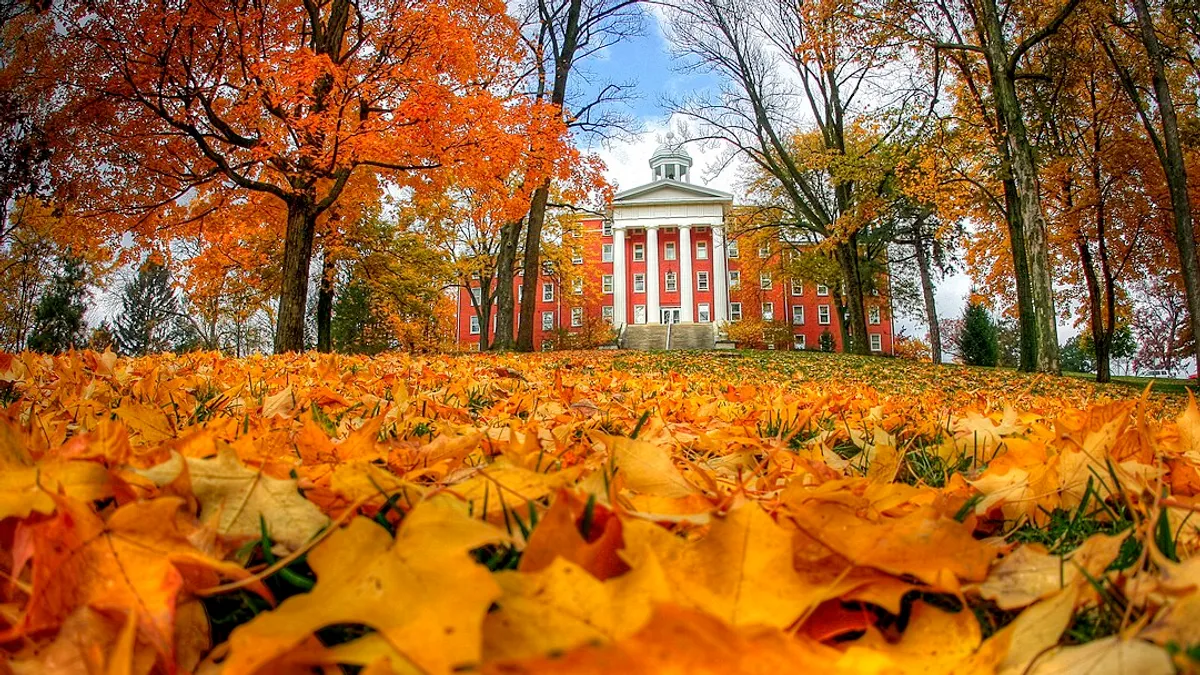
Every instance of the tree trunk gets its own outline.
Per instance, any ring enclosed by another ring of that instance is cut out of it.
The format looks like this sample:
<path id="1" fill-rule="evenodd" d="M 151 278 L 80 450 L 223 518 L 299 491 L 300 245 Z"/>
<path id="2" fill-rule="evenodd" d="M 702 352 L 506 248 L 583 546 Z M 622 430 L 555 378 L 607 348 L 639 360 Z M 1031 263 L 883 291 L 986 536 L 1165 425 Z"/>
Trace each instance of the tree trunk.
<path id="1" fill-rule="evenodd" d="M 523 264 L 524 276 L 522 282 L 522 295 L 518 325 L 516 349 L 523 352 L 534 352 L 534 343 L 533 338 L 536 302 L 539 297 L 537 288 L 540 277 L 540 251 L 541 233 L 545 218 L 549 195 L 549 179 L 534 191 L 528 217 Z"/>
<path id="2" fill-rule="evenodd" d="M 511 350 L 514 346 L 513 332 L 514 324 L 514 307 L 513 286 L 515 259 L 523 223 L 519 220 L 501 227 L 501 240 L 497 259 L 496 272 L 497 286 L 496 291 L 497 315 L 495 332 L 490 349 L 495 350 Z"/>
<path id="3" fill-rule="evenodd" d="M 274 347 L 275 353 L 299 352 L 304 350 L 304 326 L 307 303 L 309 272 L 313 249 L 314 230 L 313 205 L 311 198 L 295 197 L 287 201 L 288 213 L 284 247 L 284 257 Z"/>
<path id="4" fill-rule="evenodd" d="M 936 364 L 942 364 L 941 336 L 928 253 L 925 248 L 926 242 L 921 229 L 922 225 L 919 225 L 914 239 L 916 256 L 929 335 L 932 361 Z"/>
<path id="5" fill-rule="evenodd" d="M 334 296 L 335 267 L 327 249 L 323 254 L 322 269 L 316 311 L 317 339 L 317 351 L 323 353 L 330 353 L 332 349 L 332 319 Z"/>
<path id="6" fill-rule="evenodd" d="M 1159 111 L 1162 139 L 1159 155 L 1165 174 L 1171 202 L 1175 238 L 1188 307 L 1195 346 L 1193 354 L 1200 367 L 1200 262 L 1198 262 L 1188 189 L 1188 180 L 1179 133 L 1177 116 L 1166 73 L 1165 60 L 1146 0 L 1132 0 L 1141 33 L 1142 42 L 1150 62 L 1155 99 Z"/>
<path id="7" fill-rule="evenodd" d="M 871 355 L 867 331 L 863 290 L 858 268 L 859 259 L 856 236 L 851 236 L 848 241 L 837 244 L 835 253 L 846 286 L 845 295 L 849 317 L 848 325 L 851 343 L 847 352 L 862 355 Z"/>
<path id="8" fill-rule="evenodd" d="M 1006 206 L 1006 222 L 1008 229 L 1014 269 L 1014 282 L 1016 290 L 1018 315 L 1019 354 L 1018 369 L 1024 372 L 1032 372 L 1036 369 L 1037 355 L 1037 328 L 1029 277 L 1024 231 L 1019 213 L 1020 207 L 1017 199 L 1015 186 L 1012 180 L 1007 179 L 1003 181 Z"/>
<path id="9" fill-rule="evenodd" d="M 491 317 L 492 301 L 493 303 L 492 279 L 490 275 L 486 277 L 480 274 L 480 302 L 476 303 L 472 294 L 472 302 L 478 318 L 480 327 L 479 350 L 484 351 L 489 350 L 489 321 Z"/>
<path id="10" fill-rule="evenodd" d="M 1022 369 L 1027 369 L 1027 356 L 1033 356 L 1032 371 L 1059 373 L 1057 333 L 1052 283 L 1050 272 L 1047 229 L 1040 205 L 1038 172 L 1016 87 L 1015 72 L 1009 70 L 1009 52 L 1002 22 L 995 0 L 982 0 L 976 20 L 985 54 L 993 90 L 992 97 L 997 120 L 1003 129 L 1004 147 L 1002 153 L 1007 161 L 1009 172 L 1005 177 L 1007 216 L 1018 284 L 1018 296 L 1020 302 L 1022 277 L 1027 281 L 1028 300 L 1019 310 L 1021 315 Z M 1032 312 L 1032 335 L 1029 331 L 1027 310 Z M 1033 355 L 1026 354 L 1032 345 L 1026 343 L 1032 339 Z M 1024 276 L 1020 269 L 1022 258 L 1025 266 Z M 1016 250 L 1023 244 L 1023 256 Z"/>

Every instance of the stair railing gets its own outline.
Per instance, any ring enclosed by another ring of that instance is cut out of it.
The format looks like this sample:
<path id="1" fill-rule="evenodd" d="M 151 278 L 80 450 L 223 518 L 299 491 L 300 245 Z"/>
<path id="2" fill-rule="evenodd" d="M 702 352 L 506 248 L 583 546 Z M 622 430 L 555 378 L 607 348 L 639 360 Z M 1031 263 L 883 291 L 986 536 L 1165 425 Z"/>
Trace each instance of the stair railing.
<path id="1" fill-rule="evenodd" d="M 667 325 L 666 339 L 664 347 L 665 350 L 670 350 L 671 348 L 672 333 L 673 321 L 668 318 Z"/>

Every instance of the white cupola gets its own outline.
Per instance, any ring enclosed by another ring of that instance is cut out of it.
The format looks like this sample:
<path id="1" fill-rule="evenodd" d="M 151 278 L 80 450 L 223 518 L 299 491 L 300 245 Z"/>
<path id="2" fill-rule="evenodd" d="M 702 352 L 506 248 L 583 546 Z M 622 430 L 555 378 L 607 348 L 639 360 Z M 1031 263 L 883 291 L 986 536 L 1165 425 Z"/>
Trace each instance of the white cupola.
<path id="1" fill-rule="evenodd" d="M 667 179 L 683 182 L 690 182 L 690 169 L 693 163 L 692 158 L 681 145 L 674 143 L 673 134 L 668 133 L 665 142 L 656 149 L 649 161 L 654 181 Z"/>

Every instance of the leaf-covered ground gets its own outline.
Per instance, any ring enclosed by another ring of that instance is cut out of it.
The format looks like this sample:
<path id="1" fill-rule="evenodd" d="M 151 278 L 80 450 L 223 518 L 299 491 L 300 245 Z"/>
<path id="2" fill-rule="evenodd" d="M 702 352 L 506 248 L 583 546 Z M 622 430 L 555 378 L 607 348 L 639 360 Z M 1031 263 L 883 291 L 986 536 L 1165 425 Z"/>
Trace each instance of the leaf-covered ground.
<path id="1" fill-rule="evenodd" d="M 299 356 L 234 359 L 208 354 L 126 360 L 88 352 L 64 356 L 0 355 L 0 640 L 14 673 L 588 673 L 770 673 L 792 671 L 839 673 L 1165 673 L 1194 670 L 1200 653 L 1200 532 L 1192 519 L 1200 483 L 1200 411 L 1186 398 L 1062 378 L 831 355 L 563 353 L 515 356 Z"/>

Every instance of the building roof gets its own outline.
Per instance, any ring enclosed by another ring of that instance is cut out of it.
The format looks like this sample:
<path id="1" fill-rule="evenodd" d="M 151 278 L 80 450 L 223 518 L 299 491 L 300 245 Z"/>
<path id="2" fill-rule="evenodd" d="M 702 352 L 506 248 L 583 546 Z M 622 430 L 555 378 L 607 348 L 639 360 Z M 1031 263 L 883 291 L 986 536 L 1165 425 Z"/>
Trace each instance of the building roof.
<path id="1" fill-rule="evenodd" d="M 716 201 L 727 202 L 733 202 L 733 195 L 719 190 L 691 183 L 668 179 L 661 179 L 643 185 L 619 192 L 613 197 L 613 206 L 632 203 L 683 202 L 695 201 L 712 202 Z M 676 194 L 656 199 L 653 193 L 660 191 Z M 677 194 L 678 190 L 688 194 L 682 198 Z"/>

